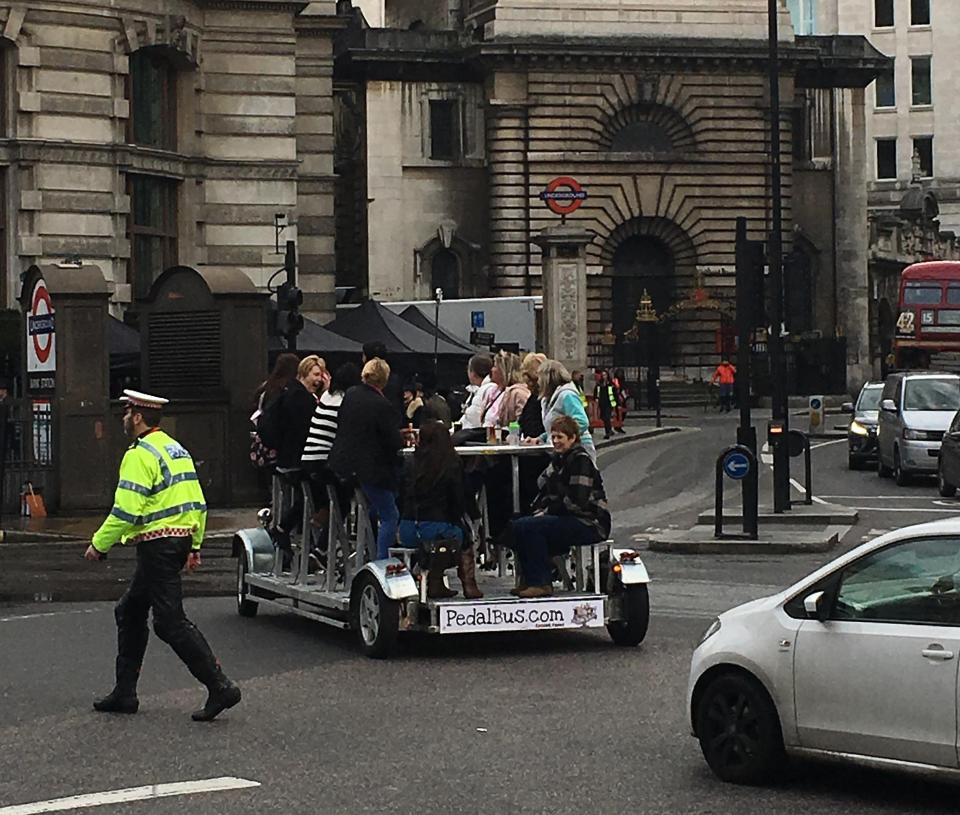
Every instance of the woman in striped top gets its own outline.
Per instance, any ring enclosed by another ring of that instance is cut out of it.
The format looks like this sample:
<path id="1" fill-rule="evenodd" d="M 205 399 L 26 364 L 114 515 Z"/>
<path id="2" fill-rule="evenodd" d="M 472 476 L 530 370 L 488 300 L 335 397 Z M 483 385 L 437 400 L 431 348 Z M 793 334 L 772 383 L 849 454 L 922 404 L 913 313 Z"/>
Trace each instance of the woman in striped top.
<path id="1" fill-rule="evenodd" d="M 360 375 L 358 367 L 351 363 L 346 363 L 338 367 L 332 378 L 329 388 L 322 394 L 312 417 L 301 461 L 305 470 L 312 472 L 325 468 L 328 457 L 337 433 L 339 410 L 347 389 L 360 384 Z"/>

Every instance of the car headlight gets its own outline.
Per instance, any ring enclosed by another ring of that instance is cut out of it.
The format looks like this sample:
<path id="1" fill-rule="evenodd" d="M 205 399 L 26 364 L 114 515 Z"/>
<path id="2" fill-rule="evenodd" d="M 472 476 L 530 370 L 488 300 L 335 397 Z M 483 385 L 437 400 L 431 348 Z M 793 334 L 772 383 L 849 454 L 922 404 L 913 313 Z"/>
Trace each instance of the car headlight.
<path id="1" fill-rule="evenodd" d="M 903 434 L 903 438 L 906 440 L 936 440 L 936 434 L 924 430 L 904 429 Z"/>
<path id="2" fill-rule="evenodd" d="M 869 432 L 867 427 L 855 420 L 851 422 L 849 427 L 849 431 L 853 434 L 861 436 L 866 436 Z"/>
<path id="3" fill-rule="evenodd" d="M 721 620 L 717 617 L 705 631 L 699 640 L 698 647 L 708 640 L 711 637 L 721 630 Z"/>

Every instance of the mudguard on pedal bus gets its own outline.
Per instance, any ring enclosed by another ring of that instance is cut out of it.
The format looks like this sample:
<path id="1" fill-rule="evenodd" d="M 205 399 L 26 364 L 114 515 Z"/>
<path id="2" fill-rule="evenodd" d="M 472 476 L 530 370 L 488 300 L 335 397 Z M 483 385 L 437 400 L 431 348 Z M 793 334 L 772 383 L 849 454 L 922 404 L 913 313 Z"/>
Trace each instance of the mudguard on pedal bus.
<path id="1" fill-rule="evenodd" d="M 621 566 L 620 577 L 621 584 L 625 586 L 629 585 L 646 584 L 650 582 L 649 575 L 637 551 L 633 549 L 611 547 L 611 563 L 617 563 Z"/>
<path id="2" fill-rule="evenodd" d="M 272 571 L 275 555 L 275 549 L 274 544 L 267 530 L 261 527 L 238 530 L 233 537 L 232 546 L 232 556 L 236 558 L 244 551 L 247 558 L 248 569 L 250 573 L 268 573 Z"/>
<path id="3" fill-rule="evenodd" d="M 354 583 L 359 576 L 366 572 L 374 576 L 387 598 L 397 601 L 401 601 L 417 597 L 419 594 L 417 585 L 410 571 L 402 561 L 393 557 L 369 562 L 362 567 L 354 578 Z"/>

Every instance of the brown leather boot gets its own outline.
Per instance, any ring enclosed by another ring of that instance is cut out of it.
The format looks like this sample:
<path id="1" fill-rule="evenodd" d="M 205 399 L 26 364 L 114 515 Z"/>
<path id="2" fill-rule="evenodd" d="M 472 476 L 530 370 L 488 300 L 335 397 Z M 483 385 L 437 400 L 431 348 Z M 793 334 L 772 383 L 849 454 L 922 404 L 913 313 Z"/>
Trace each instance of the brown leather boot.
<path id="1" fill-rule="evenodd" d="M 462 584 L 464 596 L 468 599 L 480 599 L 484 596 L 478 587 L 476 581 L 476 561 L 473 546 L 468 549 L 461 551 L 460 559 L 460 563 L 458 567 L 458 576 Z"/>
<path id="2" fill-rule="evenodd" d="M 456 596 L 457 592 L 448 588 L 444 582 L 444 571 L 433 568 L 427 573 L 427 596 L 432 599 L 447 599 Z"/>

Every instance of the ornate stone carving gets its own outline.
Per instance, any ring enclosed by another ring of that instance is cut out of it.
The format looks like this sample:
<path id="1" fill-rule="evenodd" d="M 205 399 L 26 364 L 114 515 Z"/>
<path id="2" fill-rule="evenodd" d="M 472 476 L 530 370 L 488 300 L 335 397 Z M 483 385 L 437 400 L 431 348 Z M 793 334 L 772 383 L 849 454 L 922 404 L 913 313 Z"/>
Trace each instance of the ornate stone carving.
<path id="1" fill-rule="evenodd" d="M 580 328 L 579 323 L 579 311 L 585 306 L 579 302 L 578 267 L 575 263 L 558 264 L 559 316 L 559 345 L 564 359 L 575 359 L 578 355 L 578 344 Z"/>

